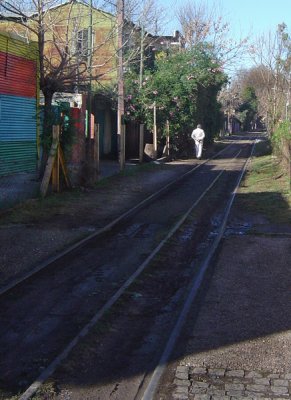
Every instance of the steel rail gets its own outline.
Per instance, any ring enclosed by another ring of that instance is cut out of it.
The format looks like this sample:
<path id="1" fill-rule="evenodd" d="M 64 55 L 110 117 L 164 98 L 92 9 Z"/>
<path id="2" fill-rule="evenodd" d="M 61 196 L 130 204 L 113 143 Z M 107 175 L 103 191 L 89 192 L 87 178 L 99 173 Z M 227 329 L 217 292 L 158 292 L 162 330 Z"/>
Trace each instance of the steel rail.
<path id="1" fill-rule="evenodd" d="M 61 362 L 65 360 L 71 351 L 79 342 L 83 338 L 87 335 L 90 330 L 104 315 L 120 298 L 128 288 L 153 260 L 158 253 L 168 241 L 184 223 L 194 209 L 213 187 L 225 171 L 225 169 L 222 169 L 200 196 L 174 225 L 170 230 L 164 239 L 160 242 L 146 259 L 115 293 L 110 298 L 82 329 L 71 341 L 64 349 L 49 365 L 31 385 L 26 390 L 19 398 L 19 400 L 29 400 L 37 391 L 42 385 L 54 372 Z M 175 183 L 179 181 L 210 160 L 214 158 L 213 156 L 211 159 L 206 160 L 174 181 Z M 233 159 L 237 158 L 241 151 L 240 149 L 239 152 L 235 155 Z M 173 181 L 171 183 L 165 186 L 166 187 L 173 185 Z M 216 156 L 226 149 L 224 149 L 215 155 Z"/>
<path id="2" fill-rule="evenodd" d="M 214 254 L 223 236 L 232 205 L 238 189 L 247 167 L 253 155 L 256 143 L 256 140 L 252 148 L 251 154 L 248 159 L 247 159 L 239 176 L 234 190 L 232 193 L 224 211 L 224 215 L 223 220 L 217 235 L 207 255 L 200 265 L 198 275 L 195 275 L 192 281 L 185 301 L 182 307 L 182 310 L 177 319 L 175 326 L 171 332 L 167 343 L 157 366 L 152 374 L 141 399 L 142 400 L 153 400 L 159 383 L 163 373 L 165 371 L 167 363 L 174 348 L 191 307 L 197 295 Z"/>
<path id="3" fill-rule="evenodd" d="M 123 222 L 128 218 L 134 215 L 138 211 L 149 204 L 157 198 L 167 192 L 173 186 L 184 179 L 189 175 L 194 172 L 203 165 L 210 161 L 214 159 L 226 150 L 230 148 L 234 143 L 232 143 L 211 157 L 198 164 L 193 168 L 167 184 L 157 191 L 152 194 L 130 209 L 122 214 L 118 217 L 103 227 L 99 229 L 95 232 L 85 237 L 85 238 L 70 246 L 55 256 L 49 258 L 34 268 L 30 271 L 24 276 L 18 279 L 11 282 L 0 289 L 0 296 L 6 293 L 17 286 L 33 276 L 34 275 L 48 267 L 50 265 L 64 257 L 70 253 L 81 247 L 85 245 L 91 240 L 111 230 L 115 227 L 121 222 Z"/>

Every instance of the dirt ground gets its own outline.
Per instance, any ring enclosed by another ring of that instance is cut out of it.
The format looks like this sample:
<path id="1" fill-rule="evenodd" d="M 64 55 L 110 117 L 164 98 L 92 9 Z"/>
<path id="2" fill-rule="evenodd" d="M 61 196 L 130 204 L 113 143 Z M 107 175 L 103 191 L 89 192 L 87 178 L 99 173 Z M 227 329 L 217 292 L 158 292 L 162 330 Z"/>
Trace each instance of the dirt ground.
<path id="1" fill-rule="evenodd" d="M 277 373 L 291 373 L 291 331 L 290 298 L 291 276 L 290 266 L 291 252 L 291 230 L 282 226 L 279 234 L 270 227 L 268 233 L 264 223 L 264 234 L 259 234 L 260 226 L 256 226 L 256 234 L 233 234 L 224 238 L 220 251 L 216 259 L 208 290 L 203 300 L 199 315 L 194 327 L 188 327 L 188 333 L 190 337 L 185 354 L 184 362 L 197 366 L 206 365 L 212 368 L 227 368 L 237 370 L 259 370 Z M 250 223 L 250 218 L 245 217 L 244 222 Z M 230 225 L 233 220 L 233 212 Z"/>
<path id="2" fill-rule="evenodd" d="M 290 261 L 291 257 L 291 224 L 272 224 L 260 214 L 243 212 L 237 200 L 232 210 L 224 238 L 210 269 L 203 291 L 189 312 L 187 320 L 173 355 L 159 385 L 156 399 L 162 400 L 207 398 L 228 398 L 224 389 L 223 378 L 209 375 L 211 370 L 234 377 L 230 380 L 236 398 L 256 399 L 260 398 L 289 399 L 291 395 L 291 316 L 290 311 L 291 297 L 290 293 L 291 283 Z M 256 385 L 249 385 L 248 376 L 257 376 Z M 200 371 L 196 384 L 193 371 Z M 276 380 L 286 386 L 276 388 Z M 244 388 L 252 388 L 254 392 L 243 391 Z M 209 389 L 204 382 L 212 382 Z M 184 372 L 179 375 L 179 368 Z"/>

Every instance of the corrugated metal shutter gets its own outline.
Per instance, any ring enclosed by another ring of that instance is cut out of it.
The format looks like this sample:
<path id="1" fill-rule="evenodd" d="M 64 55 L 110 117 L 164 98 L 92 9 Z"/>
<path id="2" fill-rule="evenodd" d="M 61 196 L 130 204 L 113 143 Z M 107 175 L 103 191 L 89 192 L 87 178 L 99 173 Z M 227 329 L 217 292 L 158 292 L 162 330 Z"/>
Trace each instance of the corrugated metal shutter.
<path id="1" fill-rule="evenodd" d="M 32 97 L 36 97 L 37 91 L 36 83 L 37 71 L 37 65 L 36 61 L 31 60 L 27 60 L 21 57 L 13 55 L 8 53 L 0 52 L 0 94 L 8 94 L 20 96 Z"/>
<path id="2" fill-rule="evenodd" d="M 27 43 L 26 41 L 13 38 L 9 33 L 1 32 L 0 37 L 0 51 L 6 53 L 12 54 L 24 58 L 24 59 L 37 60 L 38 56 L 38 55 L 37 51 L 38 47 L 36 42 L 31 42 Z"/>
<path id="3" fill-rule="evenodd" d="M 37 163 L 37 98 L 38 94 L 37 79 L 37 47 L 35 43 L 28 44 L 23 41 L 14 39 L 10 35 L 1 33 L 0 36 L 0 176 L 20 172 L 31 172 L 36 171 Z"/>
<path id="4" fill-rule="evenodd" d="M 25 141 L 4 142 L 0 141 L 0 176 L 9 175 L 14 173 L 25 172 L 36 172 L 36 142 L 30 141 Z"/>
<path id="5" fill-rule="evenodd" d="M 7 95 L 0 95 L 0 175 L 4 175 L 16 172 L 31 172 L 36 170 L 37 162 L 36 129 L 36 99 L 32 98 L 11 96 Z"/>

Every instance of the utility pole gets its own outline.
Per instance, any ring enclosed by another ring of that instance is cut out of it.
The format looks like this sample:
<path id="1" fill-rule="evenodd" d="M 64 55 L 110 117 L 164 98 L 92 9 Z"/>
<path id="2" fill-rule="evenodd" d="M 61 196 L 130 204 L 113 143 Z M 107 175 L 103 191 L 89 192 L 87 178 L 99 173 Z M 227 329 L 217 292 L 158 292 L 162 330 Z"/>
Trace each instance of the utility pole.
<path id="1" fill-rule="evenodd" d="M 156 104 L 156 100 L 153 105 L 153 151 L 154 159 L 158 158 L 157 157 L 157 118 L 156 113 L 157 109 Z"/>
<path id="2" fill-rule="evenodd" d="M 139 86 L 141 89 L 142 85 L 143 78 L 144 60 L 144 27 L 143 22 L 142 20 L 141 33 L 140 51 L 140 65 L 139 82 Z"/>
<path id="3" fill-rule="evenodd" d="M 286 112 L 285 119 L 288 120 L 289 118 L 289 114 L 288 110 L 290 105 L 290 96 L 291 80 L 291 73 L 290 71 L 289 76 L 287 82 L 288 84 L 286 96 L 286 103 L 285 108 L 286 106 L 285 114 Z"/>
<path id="4" fill-rule="evenodd" d="M 92 128 L 91 124 L 92 104 L 91 106 L 92 100 L 92 53 L 93 49 L 92 36 L 92 0 L 90 0 L 89 7 L 88 35 L 88 47 L 87 51 L 88 73 L 88 82 L 87 105 L 87 144 L 87 154 L 88 176 L 88 180 L 91 181 L 92 173 L 92 154 L 91 137 L 92 131 L 91 133 Z"/>
<path id="5" fill-rule="evenodd" d="M 123 65 L 123 37 L 124 15 L 124 0 L 117 0 L 117 7 L 118 41 L 118 101 L 117 124 L 118 146 L 120 170 L 122 171 L 125 166 L 125 136 L 124 113 L 124 88 Z"/>
<path id="6" fill-rule="evenodd" d="M 140 48 L 140 63 L 139 80 L 139 84 L 140 90 L 142 87 L 143 76 L 144 64 L 144 22 L 142 17 L 141 25 L 141 29 Z M 144 124 L 140 124 L 139 137 L 139 162 L 141 163 L 143 162 L 144 144 Z"/>

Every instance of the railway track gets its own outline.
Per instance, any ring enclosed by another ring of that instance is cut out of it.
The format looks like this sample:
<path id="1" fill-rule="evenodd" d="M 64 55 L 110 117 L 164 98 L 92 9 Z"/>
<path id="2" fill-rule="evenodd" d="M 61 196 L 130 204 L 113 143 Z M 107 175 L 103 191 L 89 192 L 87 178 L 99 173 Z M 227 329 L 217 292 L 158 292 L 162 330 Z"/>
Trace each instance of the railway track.
<path id="1" fill-rule="evenodd" d="M 172 269 L 172 274 L 168 271 L 169 259 L 176 253 L 178 264 L 188 263 L 194 253 L 196 260 L 202 259 L 209 250 L 217 236 L 215 229 L 222 223 L 228 200 L 232 194 L 251 151 L 251 144 L 233 143 L 214 158 L 195 166 L 192 170 L 170 184 L 86 240 L 79 243 L 37 270 L 23 281 L 3 292 L 0 298 L 2 312 L 0 320 L 0 370 L 3 392 L 14 393 L 16 388 L 22 391 L 21 400 L 29 399 L 50 376 L 80 341 L 104 316 L 122 296 L 126 296 L 130 287 L 136 284 L 146 270 L 154 265 L 162 265 L 160 279 L 167 275 L 167 280 L 174 279 L 177 273 L 176 267 Z M 177 278 L 174 287 L 166 295 L 178 293 L 186 285 L 194 269 L 186 267 L 181 277 Z M 144 285 L 148 290 L 156 285 L 154 280 Z M 182 304 L 186 297 L 181 294 L 177 303 Z M 143 373 L 142 383 L 148 382 L 147 373 Z M 195 266 L 194 279 L 199 278 L 199 272 Z M 145 388 L 139 383 L 139 394 Z M 189 252 L 189 242 L 193 246 Z"/>

